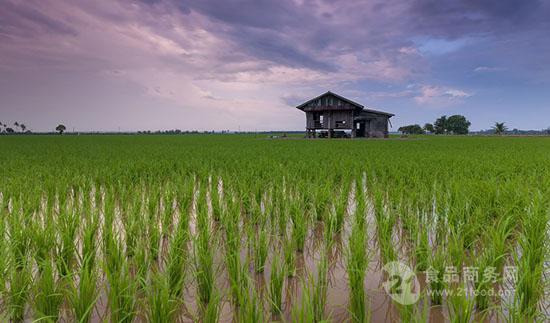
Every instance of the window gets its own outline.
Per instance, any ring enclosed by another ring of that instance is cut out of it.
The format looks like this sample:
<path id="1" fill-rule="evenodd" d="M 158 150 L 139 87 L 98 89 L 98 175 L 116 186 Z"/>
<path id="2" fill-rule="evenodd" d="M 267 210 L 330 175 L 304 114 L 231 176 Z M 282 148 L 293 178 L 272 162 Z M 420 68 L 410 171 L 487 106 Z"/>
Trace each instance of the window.
<path id="1" fill-rule="evenodd" d="M 322 125 L 324 121 L 324 117 L 322 114 L 319 116 L 319 120 L 321 124 Z"/>

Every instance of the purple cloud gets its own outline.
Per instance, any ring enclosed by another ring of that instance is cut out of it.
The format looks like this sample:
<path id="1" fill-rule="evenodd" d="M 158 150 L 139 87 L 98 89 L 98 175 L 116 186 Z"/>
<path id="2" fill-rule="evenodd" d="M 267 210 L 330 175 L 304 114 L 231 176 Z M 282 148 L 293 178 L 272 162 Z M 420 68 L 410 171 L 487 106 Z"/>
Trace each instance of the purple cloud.
<path id="1" fill-rule="evenodd" d="M 244 0 L 234 1 L 192 0 L 90 1 L 31 0 L 27 1 L 4 0 L 0 5 L 0 105 L 0 118 L 19 119 L 40 129 L 49 129 L 51 124 L 68 115 L 75 127 L 104 129 L 118 125 L 133 129 L 146 127 L 148 120 L 159 119 L 155 126 L 170 128 L 256 128 L 260 123 L 267 129 L 302 129 L 303 116 L 292 108 L 295 103 L 330 89 L 361 101 L 396 113 L 395 124 L 434 118 L 433 106 L 459 113 L 514 92 L 493 88 L 496 81 L 534 92 L 530 97 L 544 97 L 545 92 L 536 89 L 548 83 L 550 59 L 546 54 L 550 49 L 550 5 L 548 1 L 478 1 L 424 0 L 402 1 Z M 116 121 L 95 118 L 96 111 L 115 111 L 121 116 Z M 539 110 L 541 102 L 524 103 Z M 513 109 L 501 104 L 499 109 Z M 536 125 L 525 121 L 526 127 Z M 500 73 L 480 73 L 496 70 Z"/>

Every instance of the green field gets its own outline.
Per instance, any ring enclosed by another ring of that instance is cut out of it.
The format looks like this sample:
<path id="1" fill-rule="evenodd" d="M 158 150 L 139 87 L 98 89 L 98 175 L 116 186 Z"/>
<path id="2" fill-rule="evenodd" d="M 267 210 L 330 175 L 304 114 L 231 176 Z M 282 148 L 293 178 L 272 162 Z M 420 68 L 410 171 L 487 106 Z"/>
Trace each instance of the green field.
<path id="1" fill-rule="evenodd" d="M 332 140 L 268 139 L 266 135 L 189 135 L 177 136 L 0 136 L 0 293 L 0 320 L 151 322 L 258 322 L 269 321 L 302 322 L 435 321 L 468 322 L 481 319 L 514 322 L 548 320 L 549 274 L 550 137 L 427 137 L 380 140 Z M 398 259 L 416 272 L 421 286 L 419 300 L 411 305 L 402 305 L 384 291 L 383 283 L 390 280 L 393 295 L 407 289 L 407 283 L 384 273 L 381 267 Z"/>

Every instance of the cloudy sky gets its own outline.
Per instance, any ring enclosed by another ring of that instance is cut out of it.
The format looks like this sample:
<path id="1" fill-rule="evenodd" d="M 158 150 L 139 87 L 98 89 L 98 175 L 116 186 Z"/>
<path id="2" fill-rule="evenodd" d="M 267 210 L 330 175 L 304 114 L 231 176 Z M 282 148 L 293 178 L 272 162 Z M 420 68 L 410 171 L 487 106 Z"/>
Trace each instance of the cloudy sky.
<path id="1" fill-rule="evenodd" d="M 35 131 L 51 130 L 60 122 L 78 130 L 200 129 L 302 130 L 305 122 L 303 114 L 294 108 L 298 103 L 329 90 L 358 101 L 366 106 L 394 113 L 393 130 L 403 124 L 428 122 L 443 114 L 463 114 L 471 120 L 473 129 L 487 129 L 496 121 L 505 121 L 510 128 L 539 129 L 550 127 L 550 0 L 406 0 L 143 0 L 139 1 L 125 0 L 0 0 L 0 123 L 22 122 Z"/>

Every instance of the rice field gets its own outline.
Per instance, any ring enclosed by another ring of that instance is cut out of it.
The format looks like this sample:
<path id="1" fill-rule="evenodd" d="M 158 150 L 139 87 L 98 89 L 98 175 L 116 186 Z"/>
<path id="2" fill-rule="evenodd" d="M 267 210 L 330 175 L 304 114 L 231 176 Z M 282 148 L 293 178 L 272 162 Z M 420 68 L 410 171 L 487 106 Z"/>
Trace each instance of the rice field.
<path id="1" fill-rule="evenodd" d="M 0 136 L 0 321 L 81 322 L 403 322 L 525 322 L 550 320 L 550 221 L 550 137 L 427 137 L 381 140 L 326 140 L 272 139 L 246 135 L 192 135 L 184 136 Z M 411 269 L 417 281 L 384 269 L 396 261 Z"/>

